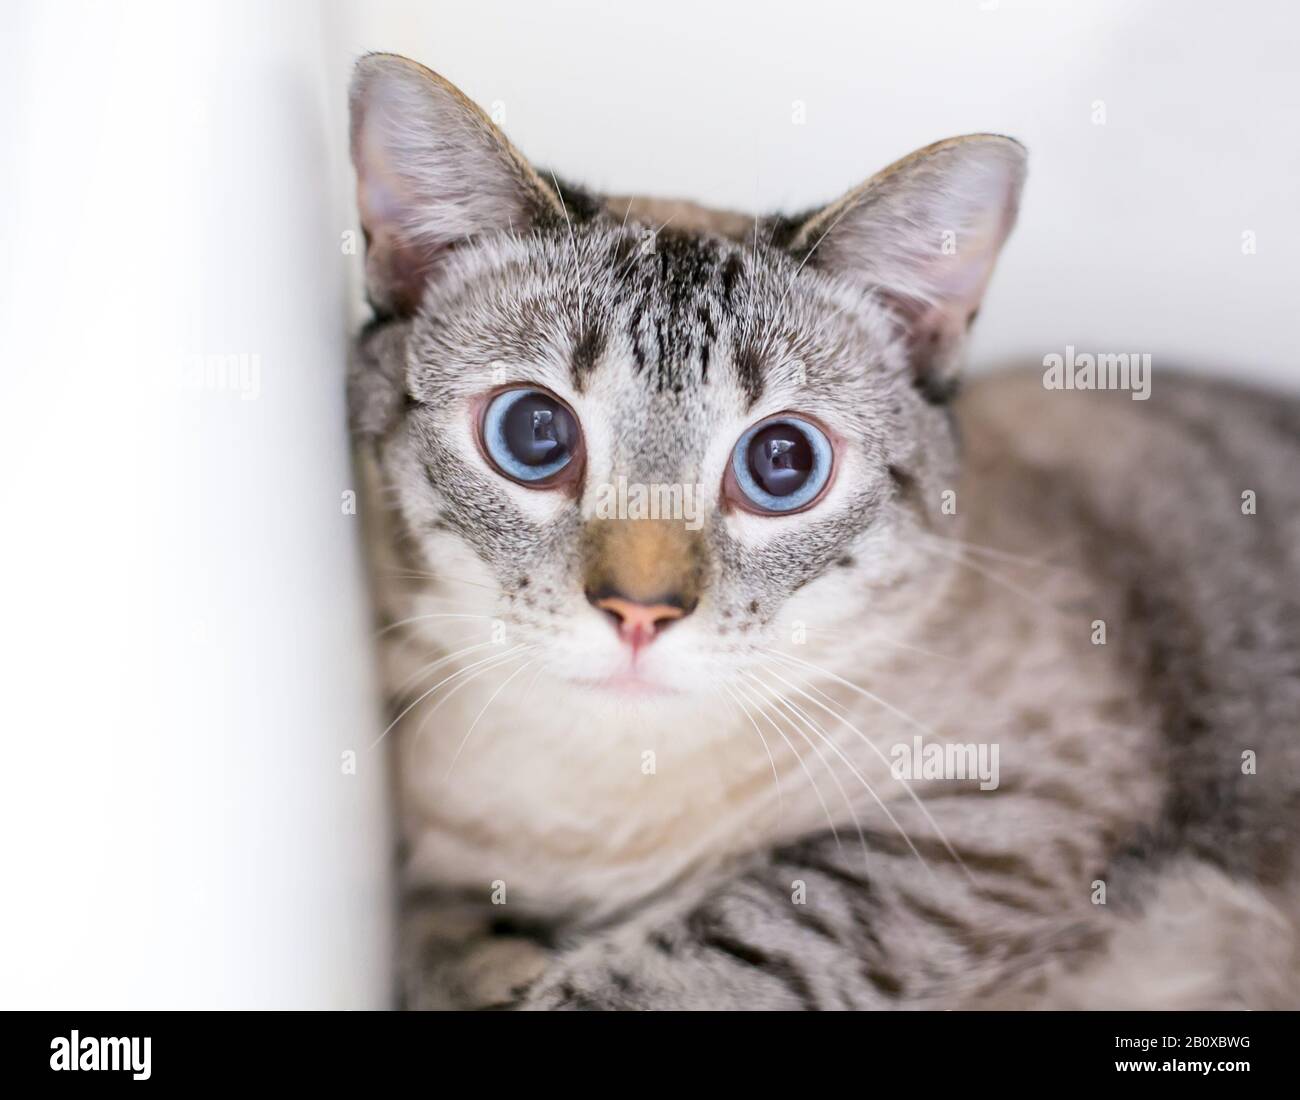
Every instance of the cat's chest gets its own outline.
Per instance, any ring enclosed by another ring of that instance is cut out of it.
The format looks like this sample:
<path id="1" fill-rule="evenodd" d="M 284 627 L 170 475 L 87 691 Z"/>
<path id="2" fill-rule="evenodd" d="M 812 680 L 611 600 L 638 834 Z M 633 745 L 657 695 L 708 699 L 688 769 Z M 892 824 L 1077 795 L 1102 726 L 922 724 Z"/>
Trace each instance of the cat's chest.
<path id="1" fill-rule="evenodd" d="M 613 706 L 590 711 L 571 699 L 559 703 L 541 686 L 516 697 L 492 697 L 494 683 L 459 693 L 426 727 L 414 722 L 399 728 L 401 801 L 410 877 L 527 912 L 598 918 L 728 857 L 837 827 L 847 843 L 858 844 L 856 829 L 891 840 L 905 835 L 923 849 L 945 840 L 995 856 L 1018 852 L 1032 833 L 1035 847 L 1087 863 L 1105 858 L 1105 837 L 1122 834 L 1154 807 L 1160 791 L 1131 762 L 1147 738 L 1142 715 L 1122 705 L 1127 689 L 1112 665 L 1104 658 L 1081 667 L 1082 651 L 1045 626 L 1022 650 L 971 650 L 959 665 L 929 661 L 884 676 L 854 675 L 878 691 L 854 692 L 841 682 L 825 694 L 789 670 L 782 699 L 704 702 L 649 718 Z M 1096 776 L 1109 776 L 1098 792 Z"/>
<path id="2" fill-rule="evenodd" d="M 622 714 L 616 706 L 593 711 L 537 697 L 494 702 L 487 719 L 478 719 L 490 690 L 467 690 L 438 714 L 436 728 L 400 728 L 399 775 L 404 832 L 409 842 L 408 870 L 413 880 L 453 887 L 487 899 L 502 896 L 530 910 L 612 910 L 722 856 L 754 848 L 775 834 L 783 797 L 763 743 L 737 710 L 706 705 L 690 716 L 675 711 L 658 719 Z"/>

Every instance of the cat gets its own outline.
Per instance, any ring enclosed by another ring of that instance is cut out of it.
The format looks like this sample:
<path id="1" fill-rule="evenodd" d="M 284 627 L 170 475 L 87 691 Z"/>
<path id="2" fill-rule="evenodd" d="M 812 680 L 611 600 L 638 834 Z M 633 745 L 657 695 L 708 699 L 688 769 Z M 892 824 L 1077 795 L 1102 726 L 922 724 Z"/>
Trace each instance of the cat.
<path id="1" fill-rule="evenodd" d="M 357 338 L 348 381 L 388 695 L 405 879 L 402 1003 L 415 1008 L 1300 1008 L 1295 840 L 1300 798 L 1300 401 L 1156 368 L 1144 401 L 1120 390 L 1052 389 L 1039 369 L 1010 369 L 961 382 L 964 341 L 1017 212 L 1027 153 L 1011 138 L 981 134 L 928 145 L 826 206 L 796 217 L 753 218 L 683 202 L 594 195 L 533 168 L 479 108 L 438 75 L 402 57 L 374 53 L 358 61 L 350 91 L 351 137 L 372 319 Z"/>

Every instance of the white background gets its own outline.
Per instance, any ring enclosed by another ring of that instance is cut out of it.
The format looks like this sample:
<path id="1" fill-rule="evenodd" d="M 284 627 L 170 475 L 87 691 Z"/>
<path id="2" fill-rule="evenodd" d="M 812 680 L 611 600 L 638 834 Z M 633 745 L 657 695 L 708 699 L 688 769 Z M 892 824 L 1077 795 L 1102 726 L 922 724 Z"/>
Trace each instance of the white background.
<path id="1" fill-rule="evenodd" d="M 154 4 L 30 3 L 6 8 L 0 61 L 3 395 L 0 428 L 5 524 L 0 573 L 4 688 L 0 700 L 0 1005 L 11 1006 L 374 1006 L 389 1003 L 389 859 L 382 753 L 365 751 L 378 729 L 355 520 L 340 505 L 351 484 L 341 390 L 344 337 L 357 317 L 356 260 L 340 247 L 353 222 L 344 133 L 345 87 L 351 59 L 368 48 L 407 52 L 506 113 L 506 129 L 528 156 L 586 184 L 768 209 L 823 202 L 912 148 L 955 133 L 993 129 L 1029 145 L 1032 168 L 1023 213 L 976 330 L 979 366 L 1064 348 L 1152 352 L 1158 373 L 1174 362 L 1296 390 L 1295 327 L 1300 242 L 1297 17 L 1288 3 L 701 3 L 690 3 Z M 195 354 L 257 355 L 257 392 L 189 384 L 183 368 Z M 342 775 L 341 753 L 358 751 L 358 775 Z"/>
<path id="2" fill-rule="evenodd" d="M 331 24 L 329 66 L 341 82 L 352 57 L 369 49 L 406 53 L 449 78 L 483 106 L 504 105 L 507 133 L 530 159 L 601 190 L 690 197 L 747 210 L 799 209 L 829 200 L 902 155 L 942 137 L 989 130 L 1017 137 L 1030 149 L 1030 173 L 1021 218 L 981 314 L 972 354 L 977 367 L 1027 353 L 1035 361 L 1064 346 L 1153 353 L 1156 368 L 1178 364 L 1300 388 L 1295 319 L 1300 257 L 1300 12 L 1285 0 L 1033 3 L 998 0 L 793 2 L 509 3 L 367 4 Z M 1245 231 L 1256 233 L 1257 253 L 1241 252 Z M 795 101 L 805 104 L 806 124 L 791 123 Z M 1105 106 L 1105 124 L 1093 123 L 1095 102 Z"/>

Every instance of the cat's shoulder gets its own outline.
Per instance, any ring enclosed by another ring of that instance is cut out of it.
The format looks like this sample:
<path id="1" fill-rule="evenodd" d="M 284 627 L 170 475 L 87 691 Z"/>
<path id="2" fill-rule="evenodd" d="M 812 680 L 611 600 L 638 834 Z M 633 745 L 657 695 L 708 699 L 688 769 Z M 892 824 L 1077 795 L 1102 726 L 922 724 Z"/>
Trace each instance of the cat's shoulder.
<path id="1" fill-rule="evenodd" d="M 1137 365 L 1138 355 L 1124 356 L 1134 365 L 1130 368 L 1107 368 L 1102 356 L 1092 356 L 1092 369 L 1068 365 L 1071 361 L 1062 355 L 1068 366 L 1056 369 L 1052 356 L 1043 357 L 1053 362 L 1014 361 L 986 370 L 975 370 L 967 376 L 958 401 L 961 406 L 971 408 L 1000 407 L 1045 411 L 1052 405 L 1087 404 L 1100 408 L 1155 402 L 1154 408 L 1176 407 L 1191 409 L 1210 401 L 1230 401 L 1234 408 L 1277 408 L 1300 416 L 1300 369 L 1296 375 L 1296 387 L 1290 390 L 1262 386 L 1231 371 L 1204 372 L 1177 365 L 1153 363 Z"/>
<path id="2" fill-rule="evenodd" d="M 1004 458 L 1019 454 L 1043 466 L 1074 465 L 1085 456 L 1102 457 L 1104 465 L 1160 454 L 1167 460 L 1189 449 L 1230 462 L 1237 457 L 1249 466 L 1270 457 L 1280 460 L 1300 454 L 1300 393 L 1272 390 L 1230 377 L 1213 377 L 1175 368 L 1134 370 L 1126 385 L 1102 386 L 1103 373 L 1072 375 L 1068 387 L 1051 366 L 1023 364 L 970 376 L 954 406 L 965 439 L 978 454 L 989 451 Z"/>

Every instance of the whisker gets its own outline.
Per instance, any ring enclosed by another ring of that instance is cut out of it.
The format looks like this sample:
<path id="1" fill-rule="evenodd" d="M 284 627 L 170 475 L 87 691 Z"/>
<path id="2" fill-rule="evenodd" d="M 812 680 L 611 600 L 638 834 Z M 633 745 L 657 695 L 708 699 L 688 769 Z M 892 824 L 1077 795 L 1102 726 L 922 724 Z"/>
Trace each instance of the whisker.
<path id="1" fill-rule="evenodd" d="M 536 662 L 538 658 L 529 658 L 525 663 L 511 673 L 493 693 L 476 716 L 459 745 L 447 772 L 444 781 L 449 781 L 456 765 L 473 732 L 491 705 L 507 686 L 520 674 Z"/>
<path id="2" fill-rule="evenodd" d="M 848 203 L 816 241 L 800 262 L 791 277 L 783 294 L 776 308 L 778 312 L 793 286 L 796 278 L 820 245 L 849 211 L 855 208 L 856 204 Z"/>
<path id="3" fill-rule="evenodd" d="M 931 532 L 925 532 L 921 537 L 928 541 L 935 541 L 957 547 L 967 551 L 1010 563 L 1022 565 L 1031 568 L 1039 568 L 1051 570 L 1074 571 L 1071 566 L 1054 563 L 1049 559 L 1068 545 L 1068 541 L 1050 551 L 1043 558 L 1033 558 L 997 548 L 971 542 L 966 540 L 937 535 Z"/>
<path id="4" fill-rule="evenodd" d="M 536 671 L 525 690 L 520 702 L 526 702 L 529 698 L 546 666 L 539 660 Z"/>
<path id="5" fill-rule="evenodd" d="M 964 555 L 951 553 L 943 547 L 931 545 L 919 540 L 916 545 L 957 564 L 965 566 L 982 577 L 1040 608 L 1058 613 L 1059 609 L 1036 594 L 999 576 L 980 564 L 969 560 Z"/>
<path id="6" fill-rule="evenodd" d="M 499 591 L 496 587 L 480 582 L 457 577 L 443 573 L 424 572 L 412 570 L 399 573 L 378 574 L 382 577 L 396 579 L 423 579 L 438 582 L 448 581 L 459 584 L 480 588 L 495 593 Z"/>
<path id="7" fill-rule="evenodd" d="M 745 323 L 743 331 L 745 340 L 748 341 L 752 333 L 752 324 L 754 316 L 754 306 L 757 296 L 753 283 L 754 274 L 757 270 L 757 259 L 759 238 L 760 222 L 759 215 L 756 208 L 754 219 L 753 246 L 751 260 L 751 274 L 749 292 L 749 299 L 747 303 Z"/>
<path id="8" fill-rule="evenodd" d="M 827 327 L 832 320 L 852 309 L 856 312 L 862 311 L 864 301 L 855 300 L 843 304 L 828 312 L 820 315 L 816 323 L 816 336 L 823 336 Z"/>
<path id="9" fill-rule="evenodd" d="M 495 616 L 483 614 L 455 613 L 443 613 L 439 612 L 419 615 L 406 618 L 390 624 L 376 631 L 375 637 L 380 637 L 398 628 L 422 621 L 434 619 L 464 619 L 493 620 Z"/>
<path id="10" fill-rule="evenodd" d="M 742 692 L 744 697 L 756 708 L 759 715 L 781 739 L 799 764 L 814 790 L 826 816 L 830 829 L 838 844 L 839 840 L 833 819 L 812 775 L 807 766 L 803 756 L 776 723 L 764 702 L 762 695 L 736 681 L 731 681 L 733 691 Z M 779 711 L 773 712 L 780 715 Z"/>
<path id="11" fill-rule="evenodd" d="M 523 652 L 530 652 L 533 646 L 521 645 L 514 650 L 502 655 L 493 663 L 478 669 L 453 687 L 426 712 L 416 730 L 414 738 L 417 743 L 421 741 L 431 719 L 446 702 L 461 690 L 482 676 L 508 663 Z M 456 676 L 446 678 L 444 682 L 448 682 Z M 470 671 L 467 667 L 463 672 Z"/>
<path id="12" fill-rule="evenodd" d="M 563 211 L 569 234 L 574 263 L 575 278 L 577 282 L 579 330 L 583 329 L 585 325 L 584 318 L 584 302 L 583 289 L 575 233 L 560 187 L 554 173 L 551 171 L 551 177 Z"/>
<path id="13" fill-rule="evenodd" d="M 827 745 L 843 761 L 845 765 L 870 795 L 910 849 L 912 853 L 933 878 L 934 873 L 912 841 L 906 830 L 892 813 L 867 780 L 834 741 L 827 740 Z M 819 703 L 805 692 L 788 681 L 783 681 L 799 694 L 804 696 L 843 723 L 865 740 L 865 736 L 840 715 Z M 772 673 L 779 679 L 783 679 L 776 672 Z"/>
<path id="14" fill-rule="evenodd" d="M 384 580 L 406 581 L 416 588 L 410 595 L 415 599 L 436 600 L 445 603 L 456 601 L 469 605 L 472 601 L 477 600 L 476 606 L 483 606 L 489 600 L 475 593 L 464 593 L 448 594 L 440 591 L 436 583 L 425 577 L 401 576 L 388 574 L 379 576 Z"/>
<path id="15" fill-rule="evenodd" d="M 869 860 L 869 851 L 860 821 L 853 803 L 830 763 L 822 752 L 819 744 L 805 736 L 804 739 L 812 745 L 821 763 L 831 777 L 844 802 L 856 831 L 863 852 L 864 860 Z M 800 721 L 821 741 L 829 744 L 835 741 L 826 730 L 800 707 L 786 696 L 769 685 L 763 684 L 766 690 L 772 693 L 780 705 L 799 717 Z M 747 673 L 758 682 L 757 677 Z M 765 671 L 771 671 L 768 667 L 764 666 Z"/>
<path id="16" fill-rule="evenodd" d="M 804 630 L 831 638 L 854 642 L 856 644 L 864 642 L 879 642 L 903 650 L 940 660 L 952 662 L 960 661 L 960 658 L 899 641 L 877 634 L 862 636 L 852 635 L 816 627 L 805 626 Z"/>
<path id="17" fill-rule="evenodd" d="M 464 647 L 431 662 L 407 677 L 393 694 L 399 698 L 404 697 L 407 691 L 412 684 L 436 669 L 457 658 L 471 652 L 479 651 L 486 647 L 499 645 L 499 643 L 488 641 Z"/>
<path id="18" fill-rule="evenodd" d="M 784 819 L 784 797 L 779 774 L 769 746 L 766 740 L 745 703 L 736 695 L 732 691 L 729 685 L 722 683 L 718 686 L 733 698 L 747 718 L 761 742 L 770 764 L 778 797 L 778 826 Z"/>
<path id="19" fill-rule="evenodd" d="M 470 665 L 446 678 L 423 693 L 403 709 L 385 729 L 370 747 L 372 751 L 402 719 L 407 713 L 444 684 L 469 670 L 491 661 L 496 660 L 505 655 L 492 655 Z M 525 647 L 521 645 L 508 652 L 514 653 Z"/>
<path id="20" fill-rule="evenodd" d="M 775 650 L 765 651 L 781 660 L 806 667 L 847 687 L 888 711 L 935 740 L 942 740 L 935 731 L 873 693 L 835 674 L 810 663 Z M 903 777 L 896 777 L 939 838 L 951 857 L 963 870 L 973 883 L 973 876 L 950 843 L 922 800 Z M 843 716 L 816 700 L 801 689 L 795 689 L 853 731 L 879 758 L 891 775 L 895 775 L 888 759 L 876 744 Z M 792 687 L 781 675 L 773 670 L 772 674 Z"/>
<path id="21" fill-rule="evenodd" d="M 614 273 L 614 278 L 616 279 L 622 276 L 625 271 L 630 268 L 631 264 L 642 257 L 642 253 L 638 250 L 634 250 L 631 255 L 622 261 Z M 677 214 L 674 213 L 653 231 L 652 236 L 657 237 L 675 218 Z"/>
<path id="22" fill-rule="evenodd" d="M 489 614 L 494 608 L 486 607 L 482 601 L 461 600 L 436 596 L 426 593 L 413 593 L 407 602 L 415 609 L 439 612 L 463 612 L 477 616 L 485 616 L 491 618 L 500 618 L 500 616 Z"/>
<path id="23" fill-rule="evenodd" d="M 833 818 L 811 771 L 808 767 L 804 758 L 769 716 L 759 696 L 755 693 L 751 698 L 761 713 L 786 744 L 795 756 L 809 782 L 822 809 L 838 850 L 842 850 L 842 843 Z M 813 747 L 813 743 L 790 723 L 790 728 Z M 739 691 L 740 684 L 732 684 Z"/>

